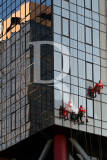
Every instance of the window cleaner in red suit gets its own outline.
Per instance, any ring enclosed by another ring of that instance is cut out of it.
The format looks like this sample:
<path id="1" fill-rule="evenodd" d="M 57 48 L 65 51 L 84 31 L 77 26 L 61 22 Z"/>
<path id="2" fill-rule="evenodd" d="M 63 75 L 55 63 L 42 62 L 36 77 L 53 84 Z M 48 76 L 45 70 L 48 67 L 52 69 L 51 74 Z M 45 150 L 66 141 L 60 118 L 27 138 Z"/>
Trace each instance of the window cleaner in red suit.
<path id="1" fill-rule="evenodd" d="M 66 116 L 68 120 L 68 113 L 71 112 L 72 112 L 72 104 L 70 100 L 69 102 L 64 109 L 63 117 L 64 116 L 65 117 Z"/>
<path id="2" fill-rule="evenodd" d="M 79 117 L 81 121 L 81 123 L 83 123 L 82 119 L 85 115 L 86 111 L 86 109 L 81 105 L 78 111 L 78 119 L 77 117 L 79 123 Z"/>
<path id="3" fill-rule="evenodd" d="M 95 86 L 91 91 L 95 93 L 95 97 L 96 97 L 96 93 L 101 94 L 101 93 L 103 89 L 104 88 L 102 82 L 101 84 L 101 80 L 100 79 L 98 84 L 97 82 Z"/>

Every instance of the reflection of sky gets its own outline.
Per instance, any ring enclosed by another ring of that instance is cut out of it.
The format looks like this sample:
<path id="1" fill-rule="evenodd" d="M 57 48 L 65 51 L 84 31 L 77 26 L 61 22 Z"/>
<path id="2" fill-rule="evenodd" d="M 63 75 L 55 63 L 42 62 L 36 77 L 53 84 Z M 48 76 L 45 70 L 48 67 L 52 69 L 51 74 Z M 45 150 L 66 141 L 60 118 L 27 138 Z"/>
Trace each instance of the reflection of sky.
<path id="1" fill-rule="evenodd" d="M 4 19 L 5 21 L 5 19 L 10 17 L 11 16 L 11 12 L 12 10 L 12 14 L 16 12 L 15 11 L 21 10 L 20 9 L 20 0 L 3 0 L 3 8 L 2 5 L 2 1 L 0 0 L 0 19 Z M 45 5 L 50 6 L 51 4 L 51 0 L 30 0 L 35 3 L 40 4 L 40 2 L 44 4 L 43 5 L 47 4 Z M 21 0 L 21 5 L 25 3 L 25 1 Z M 26 3 L 30 1 L 28 0 L 26 0 Z M 5 12 L 7 11 L 7 13 Z M 7 10 L 6 9 L 7 7 Z M 6 16 L 7 15 L 7 18 Z"/>

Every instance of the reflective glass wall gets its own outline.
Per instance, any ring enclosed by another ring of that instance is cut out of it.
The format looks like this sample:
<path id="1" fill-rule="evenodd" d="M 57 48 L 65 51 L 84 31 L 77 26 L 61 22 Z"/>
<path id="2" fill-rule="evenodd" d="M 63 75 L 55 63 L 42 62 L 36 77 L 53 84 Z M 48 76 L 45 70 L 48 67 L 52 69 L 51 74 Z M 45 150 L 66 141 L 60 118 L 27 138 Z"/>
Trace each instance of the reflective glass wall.
<path id="1" fill-rule="evenodd" d="M 58 0 L 60 1 L 54 0 L 53 3 L 53 11 L 54 15 L 53 19 L 54 25 L 53 23 L 54 31 L 54 41 L 59 43 L 59 47 L 54 47 L 54 75 L 56 84 L 54 88 L 54 94 L 55 100 L 54 98 L 55 116 L 55 123 L 60 125 L 93 133 L 100 135 L 107 136 L 107 118 L 106 114 L 107 106 L 107 50 L 107 42 L 106 37 L 107 31 L 106 24 L 107 26 L 106 17 L 106 0 Z M 58 110 L 60 106 L 65 106 L 70 99 L 73 104 L 74 110 L 77 114 L 80 104 L 81 105 L 86 108 L 89 119 L 89 123 L 81 126 L 75 125 L 71 122 L 69 120 L 59 119 L 59 112 Z M 95 98 L 91 98 L 87 95 L 87 91 L 89 86 L 94 87 L 99 81 L 100 79 L 104 86 L 103 93 Z"/>
<path id="2" fill-rule="evenodd" d="M 1 0 L 0 3 L 0 150 L 3 150 L 8 147 L 19 142 L 40 130 L 49 126 L 53 123 L 53 88 L 50 86 L 38 84 L 34 82 L 34 71 L 35 73 L 34 64 L 34 47 L 28 43 L 31 42 L 45 40 L 52 40 L 52 9 L 52 5 L 50 0 L 42 1 L 44 0 L 27 1 L 29 0 Z M 52 51 L 52 47 L 48 45 L 41 45 L 40 66 L 40 73 L 41 79 L 45 80 L 52 79 L 53 75 L 53 65 L 52 58 L 53 56 Z"/>
<path id="3" fill-rule="evenodd" d="M 107 35 L 106 26 L 106 0 L 34 0 L 30 1 L 26 0 L 1 0 L 0 3 L 0 75 L 0 151 L 10 146 L 51 125 L 54 123 L 60 125 L 105 136 L 107 136 L 107 123 L 106 108 L 107 98 L 106 100 L 107 92 L 107 62 L 106 33 Z M 74 124 L 68 120 L 59 119 L 59 107 L 67 104 L 71 99 L 76 112 L 81 104 L 87 109 L 87 114 L 89 117 L 89 124 L 80 126 Z M 53 84 L 43 84 L 35 83 L 34 78 L 35 69 L 34 64 L 34 47 L 28 43 L 30 42 L 41 41 L 54 41 L 60 45 L 54 47 L 54 55 L 52 45 L 41 45 L 40 64 L 40 76 L 42 80 L 52 80 L 54 77 L 54 90 L 53 88 Z M 90 99 L 87 95 L 87 90 L 89 86 L 93 87 L 101 79 L 104 86 L 103 92 L 94 99 Z M 55 109 L 53 113 L 53 108 Z"/>

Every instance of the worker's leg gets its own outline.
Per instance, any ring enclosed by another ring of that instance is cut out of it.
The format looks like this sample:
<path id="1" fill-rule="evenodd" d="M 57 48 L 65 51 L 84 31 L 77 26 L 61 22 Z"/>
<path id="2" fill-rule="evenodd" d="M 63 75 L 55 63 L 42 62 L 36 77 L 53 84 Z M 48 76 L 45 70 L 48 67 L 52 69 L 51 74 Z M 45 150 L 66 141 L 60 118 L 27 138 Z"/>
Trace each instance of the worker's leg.
<path id="1" fill-rule="evenodd" d="M 64 111 L 63 116 L 67 115 L 66 114 L 66 111 Z"/>
<path id="2" fill-rule="evenodd" d="M 101 94 L 102 89 L 99 89 L 98 92 L 98 94 Z"/>
<path id="3" fill-rule="evenodd" d="M 67 120 L 68 118 L 68 112 L 66 112 Z"/>

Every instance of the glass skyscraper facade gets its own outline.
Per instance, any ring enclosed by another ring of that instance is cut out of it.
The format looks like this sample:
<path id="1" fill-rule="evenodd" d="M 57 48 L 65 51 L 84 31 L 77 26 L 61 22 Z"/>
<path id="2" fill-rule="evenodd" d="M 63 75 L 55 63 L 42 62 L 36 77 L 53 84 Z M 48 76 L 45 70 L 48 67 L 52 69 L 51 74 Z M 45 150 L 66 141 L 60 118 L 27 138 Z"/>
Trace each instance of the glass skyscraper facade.
<path id="1" fill-rule="evenodd" d="M 31 137 L 37 133 L 51 126 L 56 126 L 68 129 L 70 131 L 76 131 L 93 135 L 97 135 L 103 137 L 107 137 L 107 118 L 106 114 L 107 110 L 107 37 L 107 0 L 25 0 L 1 0 L 0 3 L 0 152 Z M 59 111 L 60 106 L 66 107 L 65 106 L 71 99 L 73 106 L 73 110 L 77 113 L 80 106 L 81 105 L 86 108 L 86 115 L 88 116 L 89 122 L 82 125 L 75 124 L 70 120 L 65 120 L 64 118 L 60 118 Z M 40 42 L 44 41 L 40 48 L 40 61 L 36 63 L 39 64 L 40 79 L 48 83 L 39 83 L 35 82 L 35 73 L 39 70 L 35 67 L 35 48 L 32 44 L 39 41 Z M 100 79 L 104 87 L 102 93 L 97 95 L 95 98 L 90 98 L 88 94 L 88 88 L 91 87 L 93 88 Z"/>
<path id="2" fill-rule="evenodd" d="M 26 138 L 40 130 L 47 127 L 51 125 L 53 120 L 53 87 L 45 85 L 35 84 L 34 81 L 34 61 L 33 46 L 29 45 L 29 42 L 46 40 L 51 41 L 52 39 L 52 19 L 51 21 L 52 13 L 52 4 L 50 0 L 44 1 L 39 1 L 35 2 L 31 1 L 18 1 L 14 0 L 12 1 L 0 1 L 0 32 L 1 38 L 0 43 L 1 47 L 0 52 L 0 110 L 0 150 L 3 150 L 16 143 Z M 41 62 L 41 79 L 45 80 L 52 79 L 53 75 L 52 46 L 46 45 L 41 46 L 41 56 L 40 54 Z"/>
<path id="3" fill-rule="evenodd" d="M 54 24 L 54 41 L 62 45 L 58 48 L 54 48 L 54 76 L 57 83 L 55 86 L 54 95 L 55 119 L 55 123 L 60 125 L 65 126 L 100 135 L 107 136 L 107 119 L 106 112 L 107 108 L 106 106 L 107 100 L 106 96 L 107 96 L 106 86 L 107 84 L 107 63 L 106 59 L 107 53 L 107 41 L 106 37 L 107 33 L 106 28 L 107 23 L 106 20 L 106 0 L 75 0 L 64 1 L 66 0 L 60 1 L 54 0 L 53 7 L 53 14 L 54 16 L 53 20 Z M 59 117 L 57 109 L 61 106 L 67 103 L 70 99 L 73 104 L 75 111 L 78 111 L 79 106 L 82 105 L 86 108 L 89 119 L 89 123 L 81 126 L 75 125 L 69 121 L 65 121 L 56 117 Z M 93 89 L 94 85 L 100 81 L 104 84 L 104 89 L 101 95 L 99 95 L 95 98 L 90 98 L 87 93 L 88 93 L 88 88 L 90 85 Z"/>

